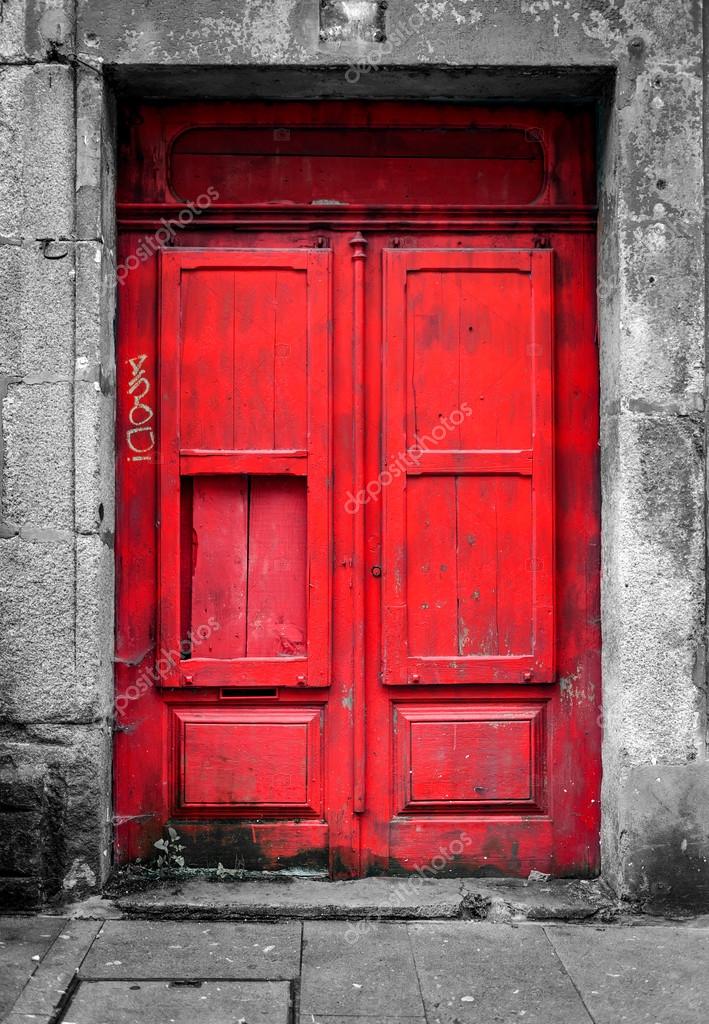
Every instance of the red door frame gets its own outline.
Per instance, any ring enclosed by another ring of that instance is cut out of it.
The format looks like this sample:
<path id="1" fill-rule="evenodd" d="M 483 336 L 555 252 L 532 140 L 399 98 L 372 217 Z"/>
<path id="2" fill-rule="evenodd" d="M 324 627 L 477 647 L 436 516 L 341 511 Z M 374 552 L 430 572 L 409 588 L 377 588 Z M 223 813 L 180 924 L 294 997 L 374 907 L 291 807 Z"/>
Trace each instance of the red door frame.
<path id="1" fill-rule="evenodd" d="M 594 313 L 595 223 L 591 113 L 522 109 L 475 110 L 476 123 L 492 126 L 521 125 L 544 145 L 546 171 L 542 190 L 531 204 L 406 207 L 387 204 L 330 206 L 219 203 L 161 238 L 174 247 L 231 249 L 263 247 L 330 248 L 337 267 L 332 306 L 351 310 L 346 323 L 334 323 L 334 353 L 350 353 L 351 360 L 338 359 L 332 440 L 343 467 L 338 493 L 354 493 L 381 472 L 379 424 L 383 415 L 381 350 L 376 319 L 366 312 L 383 306 L 381 260 L 396 249 L 455 247 L 481 249 L 553 250 L 554 282 L 557 617 L 554 683 L 533 679 L 460 689 L 442 682 L 393 695 L 380 682 L 381 642 L 376 630 L 358 625 L 382 621 L 382 584 L 370 569 L 381 562 L 381 503 L 368 503 L 362 516 L 350 516 L 334 501 L 333 674 L 330 692 L 293 689 L 278 695 L 284 712 L 308 721 L 314 700 L 329 713 L 323 777 L 325 810 L 323 820 L 291 820 L 287 836 L 276 821 L 175 817 L 173 785 L 180 720 L 205 714 L 205 691 L 159 690 L 176 670 L 157 643 L 157 362 L 159 258 L 148 239 L 185 208 L 171 193 L 167 158 L 171 142 L 193 125 L 279 125 L 282 132 L 315 122 L 335 125 L 469 123 L 470 109 L 426 104 L 317 104 L 188 104 L 173 108 L 144 106 L 132 113 L 119 196 L 119 257 L 118 428 L 117 614 L 116 857 L 119 862 L 149 856 L 167 821 L 175 825 L 195 854 L 192 862 L 215 865 L 221 851 L 236 849 L 242 864 L 269 867 L 303 863 L 327 868 L 333 876 L 416 869 L 460 835 L 460 823 L 449 831 L 442 816 L 393 813 L 407 801 L 392 768 L 408 756 L 400 738 L 431 704 L 460 707 L 464 721 L 476 721 L 504 702 L 529 724 L 538 747 L 534 770 L 543 804 L 527 808 L 502 805 L 463 817 L 472 849 L 450 858 L 440 872 L 526 874 L 533 866 L 559 874 L 592 874 L 598 871 L 600 700 L 598 409 L 598 376 Z M 263 707 L 263 700 L 248 696 L 238 701 L 242 718 Z M 394 737 L 391 714 L 403 725 Z"/>

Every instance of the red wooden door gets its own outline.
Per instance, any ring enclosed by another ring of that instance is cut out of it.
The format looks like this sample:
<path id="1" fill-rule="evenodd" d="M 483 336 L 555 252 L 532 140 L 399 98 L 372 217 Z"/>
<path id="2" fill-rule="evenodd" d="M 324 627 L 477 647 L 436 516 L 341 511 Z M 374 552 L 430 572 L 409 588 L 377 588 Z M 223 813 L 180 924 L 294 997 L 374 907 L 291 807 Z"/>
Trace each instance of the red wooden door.
<path id="1" fill-rule="evenodd" d="M 301 152 L 274 153 L 273 108 L 180 108 L 179 115 L 145 109 L 130 152 L 172 153 L 172 163 L 147 171 L 133 191 L 155 186 L 196 192 L 208 171 L 228 190 L 232 175 L 247 192 L 238 208 L 224 202 L 127 278 L 120 296 L 119 425 L 117 817 L 119 858 L 146 856 L 167 823 L 181 835 L 191 864 L 257 867 L 307 866 L 342 875 L 384 871 L 527 874 L 533 867 L 565 875 L 597 870 L 598 786 L 597 377 L 593 319 L 593 242 L 588 173 L 568 138 L 584 137 L 588 115 L 531 114 L 515 142 L 509 112 L 490 112 L 474 147 L 462 136 L 465 114 L 367 104 L 328 115 L 358 133 L 355 149 L 324 115 L 321 137 L 309 125 Z M 417 185 L 407 186 L 407 235 L 393 236 L 382 195 L 386 173 L 361 183 L 349 165 L 355 153 L 395 164 L 405 152 L 422 161 Z M 477 213 L 429 203 L 444 157 L 469 171 L 483 150 Z M 271 207 L 316 182 L 349 200 L 323 214 Z M 521 197 L 546 187 L 549 210 L 524 216 L 484 207 L 491 193 L 510 197 L 516 187 Z M 553 187 L 530 147 L 530 124 L 542 124 L 547 154 L 560 164 Z M 278 130 L 296 138 L 314 108 L 282 106 Z M 136 243 L 135 218 L 156 216 L 136 203 L 122 206 L 124 254 Z M 384 137 L 376 131 L 398 117 L 407 126 Z M 185 124 L 202 130 L 187 146 Z M 178 141 L 155 147 L 155 132 Z M 199 144 L 204 160 L 184 162 Z M 359 186 L 368 206 L 352 206 Z"/>

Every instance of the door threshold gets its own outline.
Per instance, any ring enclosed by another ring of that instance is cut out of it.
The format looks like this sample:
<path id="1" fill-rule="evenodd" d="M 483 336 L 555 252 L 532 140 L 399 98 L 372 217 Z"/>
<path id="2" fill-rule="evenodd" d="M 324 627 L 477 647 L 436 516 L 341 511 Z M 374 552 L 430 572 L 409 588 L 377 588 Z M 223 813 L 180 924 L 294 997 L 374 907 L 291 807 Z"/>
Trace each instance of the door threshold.
<path id="1" fill-rule="evenodd" d="M 380 921 L 439 919 L 476 919 L 497 922 L 614 920 L 620 908 L 609 887 L 600 879 L 582 879 L 454 878 L 434 879 L 413 875 L 405 877 L 381 876 L 341 881 L 280 875 L 279 879 L 270 878 L 221 881 L 199 878 L 156 883 L 140 892 L 89 900 L 72 908 L 76 917 L 113 916 L 142 919 L 263 921 L 285 919 L 354 920 L 374 926 Z"/>

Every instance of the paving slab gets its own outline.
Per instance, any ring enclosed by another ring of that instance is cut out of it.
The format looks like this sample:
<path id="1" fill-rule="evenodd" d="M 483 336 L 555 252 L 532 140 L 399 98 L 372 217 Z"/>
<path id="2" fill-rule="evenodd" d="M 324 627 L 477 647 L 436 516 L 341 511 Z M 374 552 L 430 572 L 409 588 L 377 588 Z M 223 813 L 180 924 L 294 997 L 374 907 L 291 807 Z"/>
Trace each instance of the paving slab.
<path id="1" fill-rule="evenodd" d="M 431 879 L 412 876 L 408 878 L 379 877 L 342 881 L 287 879 L 280 881 L 242 881 L 212 882 L 203 879 L 182 883 L 176 892 L 174 884 L 138 894 L 118 898 L 115 903 L 119 911 L 129 916 L 143 918 L 221 920 L 271 920 L 283 918 L 343 920 L 356 918 L 403 919 L 455 918 L 461 915 L 463 904 L 461 879 Z"/>
<path id="2" fill-rule="evenodd" d="M 549 937 L 590 1012 L 596 1024 L 705 1024 L 709 1019 L 709 929 L 663 926 L 620 928 L 574 928 L 558 925 L 545 928 Z"/>
<path id="3" fill-rule="evenodd" d="M 102 926 L 100 922 L 86 921 L 65 922 L 55 941 L 24 988 L 13 1008 L 13 1014 L 48 1019 L 62 1002 L 90 947 Z"/>
<path id="4" fill-rule="evenodd" d="M 145 1024 L 149 1022 L 170 1022 L 174 1024 L 234 1024 L 238 1021 L 250 1024 L 290 1024 L 290 985 L 287 981 L 271 982 L 205 981 L 190 985 L 179 985 L 174 982 L 140 981 L 110 981 L 106 982 L 82 982 L 61 1020 L 66 1024 Z"/>
<path id="5" fill-rule="evenodd" d="M 310 1023 L 309 1016 L 319 1022 L 320 1016 L 359 1018 L 384 1020 L 388 1017 L 425 1017 L 412 952 L 405 924 L 387 922 L 373 925 L 366 937 L 357 937 L 350 925 L 343 922 L 305 922 L 303 936 L 303 956 L 301 982 L 301 1020 Z"/>
<path id="6" fill-rule="evenodd" d="M 45 917 L 0 917 L 0 1016 L 8 1012 L 12 1007 L 29 978 L 37 968 L 39 963 L 66 923 L 65 918 Z"/>
<path id="7" fill-rule="evenodd" d="M 413 923 L 408 926 L 420 985 L 429 1024 L 506 1024 L 510 1022 L 529 1024 L 592 1024 L 591 1019 L 541 926 L 526 925 L 516 926 L 470 921 Z"/>
<path id="8" fill-rule="evenodd" d="M 106 921 L 81 970 L 81 979 L 242 979 L 290 979 L 298 976 L 300 960 L 301 926 L 300 922 L 282 922 L 262 924 L 207 922 L 174 922 Z"/>

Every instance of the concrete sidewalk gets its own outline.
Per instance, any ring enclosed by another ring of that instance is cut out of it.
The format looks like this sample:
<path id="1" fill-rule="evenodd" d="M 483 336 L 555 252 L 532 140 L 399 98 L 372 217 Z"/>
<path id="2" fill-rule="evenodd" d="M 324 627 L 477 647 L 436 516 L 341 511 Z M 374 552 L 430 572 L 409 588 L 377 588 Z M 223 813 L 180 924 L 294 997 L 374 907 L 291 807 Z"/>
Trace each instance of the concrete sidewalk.
<path id="1" fill-rule="evenodd" d="M 8 1024 L 195 1024 L 404 1024 L 495 1024 L 512 1021 L 539 1024 L 702 1024 L 709 1020 L 709 927 L 704 923 L 639 925 L 496 923 L 467 920 L 395 922 L 310 920 L 265 922 L 199 921 L 84 920 L 41 917 L 0 919 L 1 1010 Z"/>

